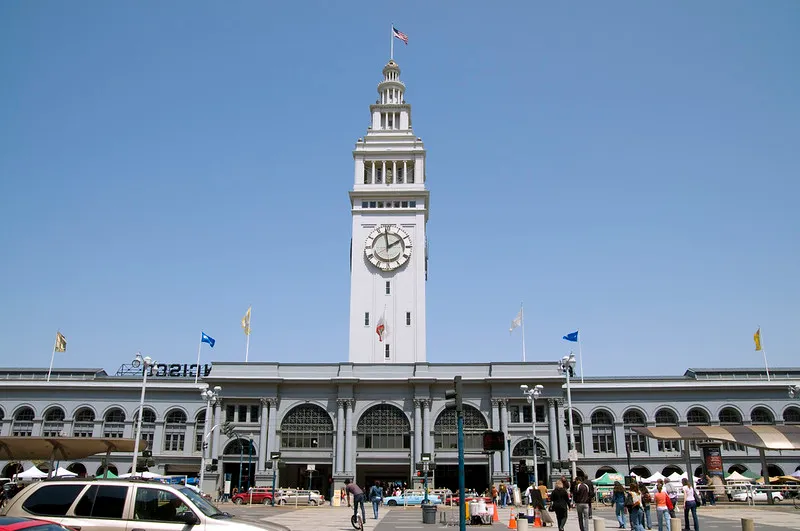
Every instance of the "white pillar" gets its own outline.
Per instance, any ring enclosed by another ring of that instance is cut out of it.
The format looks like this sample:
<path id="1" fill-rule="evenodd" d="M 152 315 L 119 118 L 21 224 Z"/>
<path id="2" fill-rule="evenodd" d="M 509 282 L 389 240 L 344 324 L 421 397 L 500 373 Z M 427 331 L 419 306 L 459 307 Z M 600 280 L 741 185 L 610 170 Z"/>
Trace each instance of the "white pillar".
<path id="1" fill-rule="evenodd" d="M 269 410 L 268 420 L 267 437 L 266 443 L 268 452 L 277 451 L 280 447 L 280 442 L 278 438 L 277 414 L 279 401 L 277 397 L 267 398 Z M 278 472 L 273 469 L 273 474 Z"/>
<path id="2" fill-rule="evenodd" d="M 492 430 L 498 431 L 502 431 L 500 420 L 500 413 L 499 409 L 500 401 L 499 399 L 491 399 L 491 403 L 492 409 L 491 414 Z M 499 452 L 493 452 L 493 471 L 498 472 L 502 471 L 502 463 L 503 459 L 501 458 L 502 454 Z"/>
<path id="3" fill-rule="evenodd" d="M 567 436 L 568 428 L 565 423 L 565 414 L 564 399 L 557 399 L 558 411 L 558 423 L 559 445 L 559 450 L 558 454 L 560 460 L 568 460 L 568 449 Z"/>
<path id="4" fill-rule="evenodd" d="M 260 398 L 261 407 L 260 430 L 259 434 L 258 461 L 256 470 L 262 473 L 265 469 L 265 464 L 268 456 L 267 453 L 267 442 L 269 438 L 268 433 L 269 403 L 269 398 Z"/>
<path id="5" fill-rule="evenodd" d="M 354 452 L 355 440 L 353 434 L 353 413 L 354 399 L 346 399 L 345 402 L 346 407 L 345 412 L 346 417 L 345 422 L 345 472 L 352 474 L 355 474 L 354 457 Z"/>
<path id="6" fill-rule="evenodd" d="M 423 400 L 422 410 L 424 431 L 422 435 L 423 445 L 423 452 L 428 453 L 432 453 L 433 446 L 431 438 L 432 423 L 431 414 L 431 409 L 432 401 L 428 399 Z"/>
<path id="7" fill-rule="evenodd" d="M 421 459 L 421 453 L 423 453 L 422 444 L 422 439 L 424 428 L 422 422 L 422 415 L 423 401 L 416 399 L 413 401 L 414 405 L 414 458 L 413 463 L 418 463 Z"/>
<path id="8" fill-rule="evenodd" d="M 509 436 L 508 429 L 508 421 L 507 400 L 500 400 L 500 430 L 504 433 L 506 438 L 510 437 Z M 501 460 L 501 464 L 500 469 L 503 473 L 507 473 L 506 469 L 507 467 L 507 460 Z"/>
<path id="9" fill-rule="evenodd" d="M 555 399 L 547 399 L 548 409 L 548 425 L 549 447 L 549 454 L 551 462 L 555 459 L 558 454 L 557 441 L 557 422 L 558 422 L 555 411 Z"/>
<path id="10" fill-rule="evenodd" d="M 342 399 L 337 399 L 337 413 L 336 436 L 336 446 L 335 473 L 340 474 L 344 473 L 345 445 L 344 441 L 345 423 L 345 414 L 346 400 Z"/>

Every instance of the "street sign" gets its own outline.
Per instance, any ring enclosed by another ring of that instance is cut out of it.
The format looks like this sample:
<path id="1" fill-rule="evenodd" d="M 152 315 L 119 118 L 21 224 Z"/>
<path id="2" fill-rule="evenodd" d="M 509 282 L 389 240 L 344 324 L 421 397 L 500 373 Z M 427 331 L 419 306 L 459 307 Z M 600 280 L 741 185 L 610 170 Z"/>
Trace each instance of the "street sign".
<path id="1" fill-rule="evenodd" d="M 422 453 L 421 456 L 421 461 L 425 462 L 431 460 L 431 454 L 429 453 Z"/>
<path id="2" fill-rule="evenodd" d="M 315 469 L 315 464 L 308 464 L 307 466 L 307 470 L 310 471 L 316 470 Z"/>
<path id="3" fill-rule="evenodd" d="M 525 465 L 528 467 L 533 467 L 534 465 L 534 460 L 530 459 L 525 459 Z"/>
<path id="4" fill-rule="evenodd" d="M 575 450 L 570 450 L 569 453 L 569 460 L 572 461 L 577 461 L 578 459 L 577 451 Z"/>

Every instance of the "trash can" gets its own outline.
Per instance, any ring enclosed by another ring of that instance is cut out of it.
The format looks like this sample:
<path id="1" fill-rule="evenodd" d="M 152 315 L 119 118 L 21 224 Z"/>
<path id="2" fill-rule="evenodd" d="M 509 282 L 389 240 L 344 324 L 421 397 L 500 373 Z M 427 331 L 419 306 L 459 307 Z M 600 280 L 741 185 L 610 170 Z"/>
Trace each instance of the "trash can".
<path id="1" fill-rule="evenodd" d="M 422 524 L 436 524 L 436 519 L 437 507 L 432 504 L 423 504 L 422 507 Z"/>

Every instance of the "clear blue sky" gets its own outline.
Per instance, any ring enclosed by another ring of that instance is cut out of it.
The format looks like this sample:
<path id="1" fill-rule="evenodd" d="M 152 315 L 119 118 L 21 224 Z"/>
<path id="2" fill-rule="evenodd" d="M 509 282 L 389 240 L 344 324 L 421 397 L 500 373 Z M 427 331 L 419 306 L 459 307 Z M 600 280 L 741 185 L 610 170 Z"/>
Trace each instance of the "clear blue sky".
<path id="1" fill-rule="evenodd" d="M 410 45 L 395 44 L 417 133 L 426 142 L 431 199 L 428 298 L 428 358 L 430 362 L 519 360 L 522 339 L 507 330 L 524 299 L 528 360 L 557 360 L 572 347 L 560 337 L 580 327 L 586 375 L 678 375 L 688 367 L 764 367 L 751 338 L 760 324 L 771 367 L 798 365 L 797 329 L 800 322 L 800 3 L 792 0 L 677 2 L 318 2 L 31 2 L 18 0 L 0 4 L 0 365 L 47 367 L 56 329 L 68 336 L 68 352 L 56 356 L 56 367 L 101 367 L 113 372 L 139 350 L 162 361 L 194 363 L 201 329 L 217 339 L 217 346 L 203 349 L 203 360 L 243 360 L 245 340 L 238 322 L 252 303 L 251 361 L 346 362 L 348 338 L 351 152 L 357 138 L 365 134 L 382 67 L 388 59 L 390 22 L 409 35 Z"/>

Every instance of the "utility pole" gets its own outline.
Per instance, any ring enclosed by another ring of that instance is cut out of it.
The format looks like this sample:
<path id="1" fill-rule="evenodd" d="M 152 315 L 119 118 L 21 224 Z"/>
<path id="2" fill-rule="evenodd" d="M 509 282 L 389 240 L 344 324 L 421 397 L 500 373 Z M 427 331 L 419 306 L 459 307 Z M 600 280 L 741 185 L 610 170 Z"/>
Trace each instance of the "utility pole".
<path id="1" fill-rule="evenodd" d="M 465 475 L 464 452 L 464 438 L 463 423 L 464 425 L 463 411 L 462 376 L 459 375 L 454 377 L 454 389 L 445 391 L 445 398 L 454 401 L 446 404 L 445 408 L 454 408 L 457 416 L 457 425 L 458 435 L 457 444 L 458 448 L 459 498 L 459 527 L 460 531 L 466 531 L 465 492 Z"/>

